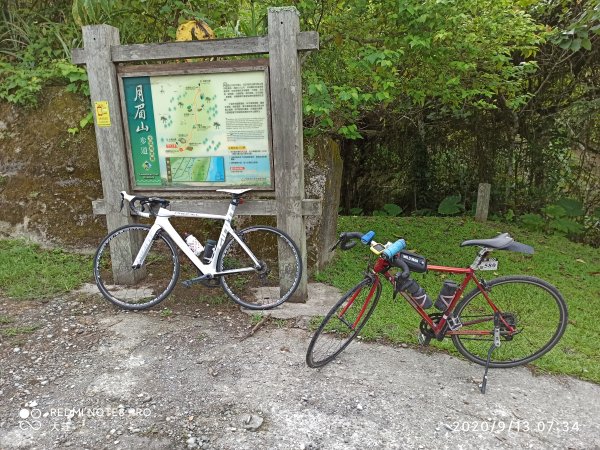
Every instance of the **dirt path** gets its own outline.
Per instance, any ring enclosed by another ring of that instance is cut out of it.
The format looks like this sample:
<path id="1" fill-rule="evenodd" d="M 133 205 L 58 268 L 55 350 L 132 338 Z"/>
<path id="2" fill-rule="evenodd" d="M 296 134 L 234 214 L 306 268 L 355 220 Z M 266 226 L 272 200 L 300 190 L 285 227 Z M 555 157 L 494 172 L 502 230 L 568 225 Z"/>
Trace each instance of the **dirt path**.
<path id="1" fill-rule="evenodd" d="M 480 394 L 474 381 L 482 377 L 481 367 L 448 355 L 356 342 L 337 361 L 318 371 L 307 368 L 303 360 L 310 335 L 304 329 L 270 326 L 245 339 L 251 321 L 232 307 L 168 305 L 175 313 L 167 318 L 158 311 L 123 314 L 96 298 L 79 296 L 42 303 L 0 300 L 0 316 L 15 320 L 2 325 L 4 330 L 35 324 L 40 326 L 32 333 L 0 337 L 0 398 L 0 448 L 117 448 L 171 449 L 175 448 L 252 449 L 533 448 L 600 448 L 600 386 L 564 377 L 534 376 L 525 368 L 492 371 L 487 395 Z"/>

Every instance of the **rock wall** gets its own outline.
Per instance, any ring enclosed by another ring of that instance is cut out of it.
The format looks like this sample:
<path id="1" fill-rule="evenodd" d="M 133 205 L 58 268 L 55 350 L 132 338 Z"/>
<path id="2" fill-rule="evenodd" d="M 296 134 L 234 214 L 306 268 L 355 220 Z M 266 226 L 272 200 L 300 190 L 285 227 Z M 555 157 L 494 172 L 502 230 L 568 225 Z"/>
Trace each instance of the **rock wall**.
<path id="1" fill-rule="evenodd" d="M 103 196 L 93 126 L 89 126 L 75 135 L 70 135 L 66 129 L 78 126 L 80 119 L 89 111 L 89 100 L 81 96 L 65 92 L 63 87 L 48 87 L 41 96 L 36 108 L 22 108 L 0 102 L 0 235 L 25 236 L 43 244 L 56 245 L 90 252 L 107 232 L 104 217 L 93 217 L 91 202 Z M 305 176 L 306 198 L 323 198 L 323 217 L 306 217 L 310 272 L 322 267 L 330 258 L 329 249 L 335 240 L 342 164 L 338 144 L 328 139 L 305 139 Z M 238 226 L 246 226 L 253 222 L 275 222 L 274 218 L 249 218 L 239 217 Z M 198 221 L 185 223 L 189 230 L 195 232 Z M 212 235 L 219 230 L 208 225 Z"/>
<path id="2" fill-rule="evenodd" d="M 84 97 L 65 92 L 63 87 L 48 87 L 42 94 L 36 107 L 22 108 L 0 102 L 0 232 L 5 235 L 23 235 L 41 243 L 54 244 L 75 248 L 94 247 L 105 232 L 104 219 L 92 217 L 91 200 L 102 196 L 94 133 L 91 125 L 72 137 L 66 129 L 77 126 L 89 109 L 89 100 Z"/>

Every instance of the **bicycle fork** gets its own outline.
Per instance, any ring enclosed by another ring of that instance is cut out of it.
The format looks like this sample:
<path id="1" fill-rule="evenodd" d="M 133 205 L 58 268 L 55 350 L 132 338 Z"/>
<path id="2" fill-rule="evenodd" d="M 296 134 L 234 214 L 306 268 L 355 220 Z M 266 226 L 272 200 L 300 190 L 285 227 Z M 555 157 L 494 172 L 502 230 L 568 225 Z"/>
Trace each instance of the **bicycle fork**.
<path id="1" fill-rule="evenodd" d="M 376 289 L 379 282 L 379 278 L 375 277 L 374 282 L 370 289 L 366 299 L 357 317 L 353 323 L 348 322 L 344 316 L 347 311 L 352 305 L 360 293 L 361 293 L 364 286 L 357 290 L 337 317 L 343 323 L 350 329 L 354 330 L 360 321 L 368 306 Z"/>
<path id="2" fill-rule="evenodd" d="M 497 310 L 494 314 L 494 322 L 493 341 L 488 351 L 484 374 L 480 388 L 482 394 L 485 394 L 488 377 L 487 376 L 488 371 L 492 353 L 501 345 L 500 334 L 500 314 Z"/>

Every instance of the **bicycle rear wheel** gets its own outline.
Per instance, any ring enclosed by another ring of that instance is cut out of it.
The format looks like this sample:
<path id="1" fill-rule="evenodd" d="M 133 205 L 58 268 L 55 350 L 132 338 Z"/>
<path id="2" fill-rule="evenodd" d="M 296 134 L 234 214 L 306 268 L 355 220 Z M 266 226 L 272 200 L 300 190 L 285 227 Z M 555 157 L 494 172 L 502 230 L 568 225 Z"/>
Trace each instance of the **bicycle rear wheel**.
<path id="1" fill-rule="evenodd" d="M 146 225 L 127 225 L 113 231 L 103 239 L 98 248 L 94 258 L 94 274 L 97 286 L 102 294 L 107 300 L 124 309 L 133 310 L 140 310 L 156 305 L 167 297 L 173 289 L 179 275 L 179 263 L 175 246 L 169 237 L 159 231 L 156 235 L 149 249 L 142 267 L 135 269 L 131 267 L 141 245 L 148 234 L 150 227 Z"/>
<path id="2" fill-rule="evenodd" d="M 564 333 L 567 323 L 567 306 L 559 291 L 547 282 L 533 277 L 523 276 L 509 276 L 497 278 L 485 284 L 490 299 L 500 312 L 502 320 L 516 330 L 512 333 L 506 324 L 502 323 L 500 328 L 501 338 L 501 345 L 492 352 L 490 367 L 505 368 L 526 364 L 542 356 L 555 346 Z M 463 325 L 457 332 L 473 334 L 453 334 L 452 339 L 458 351 L 468 359 L 480 365 L 485 365 L 488 351 L 493 341 L 494 311 L 478 288 L 470 292 L 457 306 L 453 314 L 459 317 Z"/>
<path id="3" fill-rule="evenodd" d="M 375 274 L 367 277 L 344 295 L 327 314 L 312 338 L 307 351 L 306 360 L 308 366 L 314 368 L 322 367 L 331 361 L 345 349 L 360 332 L 372 314 L 378 302 L 381 292 L 381 284 Z"/>
<path id="4" fill-rule="evenodd" d="M 221 284 L 224 290 L 235 302 L 248 309 L 261 310 L 274 308 L 289 299 L 299 285 L 302 274 L 302 267 L 299 251 L 292 239 L 282 231 L 272 227 L 264 226 L 253 226 L 237 232 L 238 236 L 251 251 L 259 261 L 261 267 L 251 271 L 233 273 L 221 276 Z M 219 254 L 217 262 L 217 271 L 237 270 L 247 268 L 254 268 L 255 264 L 238 241 L 230 237 Z"/>

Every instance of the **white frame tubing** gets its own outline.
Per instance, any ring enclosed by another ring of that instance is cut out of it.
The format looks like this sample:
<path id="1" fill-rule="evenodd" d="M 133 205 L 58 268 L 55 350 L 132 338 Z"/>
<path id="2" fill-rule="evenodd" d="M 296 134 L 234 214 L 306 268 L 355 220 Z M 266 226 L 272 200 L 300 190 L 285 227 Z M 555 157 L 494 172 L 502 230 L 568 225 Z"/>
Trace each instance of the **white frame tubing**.
<path id="1" fill-rule="evenodd" d="M 157 233 L 162 229 L 170 236 L 173 241 L 190 260 L 204 275 L 215 276 L 237 273 L 256 271 L 261 264 L 249 248 L 240 238 L 231 226 L 231 221 L 235 213 L 236 205 L 230 204 L 227 214 L 225 216 L 203 213 L 182 212 L 178 211 L 171 211 L 161 207 L 158 212 L 154 223 L 144 241 L 133 263 L 134 268 L 141 267 L 146 257 L 154 239 Z M 217 244 L 214 249 L 212 259 L 209 264 L 204 264 L 193 252 L 169 221 L 169 217 L 203 218 L 224 221 L 222 229 Z M 231 235 L 240 245 L 252 260 L 256 267 L 250 267 L 217 272 L 216 266 L 218 257 L 225 243 L 227 235 Z M 151 213 L 138 212 L 139 215 L 145 217 L 151 217 Z M 124 195 L 125 199 L 129 201 L 134 196 Z"/>

